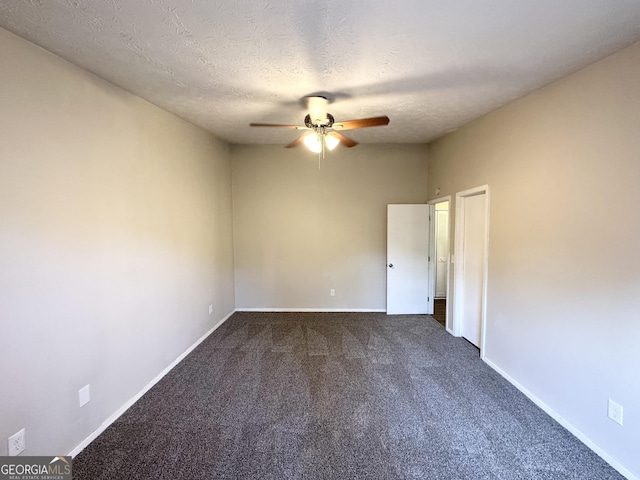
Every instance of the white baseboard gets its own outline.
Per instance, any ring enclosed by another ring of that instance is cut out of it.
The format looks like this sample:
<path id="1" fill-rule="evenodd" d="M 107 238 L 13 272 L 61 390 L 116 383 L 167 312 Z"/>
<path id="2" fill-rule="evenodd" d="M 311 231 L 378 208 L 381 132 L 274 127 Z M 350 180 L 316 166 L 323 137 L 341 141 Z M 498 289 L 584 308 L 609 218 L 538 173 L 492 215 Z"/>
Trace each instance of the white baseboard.
<path id="1" fill-rule="evenodd" d="M 201 343 L 227 320 L 236 311 L 234 310 L 227 315 L 216 324 L 178 357 L 153 379 L 140 391 L 117 410 L 94 431 L 71 451 L 68 456 L 74 457 L 77 455 L 102 433 L 127 410 L 149 390 L 156 384 L 178 364 Z"/>
<path id="2" fill-rule="evenodd" d="M 241 312 L 315 312 L 319 313 L 332 312 L 340 313 L 359 312 L 365 313 L 376 312 L 386 312 L 385 309 L 337 309 L 313 308 L 237 308 L 236 311 Z"/>
<path id="3" fill-rule="evenodd" d="M 513 385 L 546 413 L 550 416 L 609 464 L 611 466 L 629 480 L 640 480 L 640 479 L 613 458 L 578 429 L 571 424 L 559 414 L 532 393 L 521 384 L 510 376 L 494 363 L 485 357 L 482 360 Z"/>

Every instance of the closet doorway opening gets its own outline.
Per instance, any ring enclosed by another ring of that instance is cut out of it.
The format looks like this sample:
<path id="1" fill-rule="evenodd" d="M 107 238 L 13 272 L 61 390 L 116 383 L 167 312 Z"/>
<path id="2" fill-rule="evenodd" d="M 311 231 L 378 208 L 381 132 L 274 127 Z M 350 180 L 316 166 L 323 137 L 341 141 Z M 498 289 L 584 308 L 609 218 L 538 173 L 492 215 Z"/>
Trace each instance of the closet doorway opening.
<path id="1" fill-rule="evenodd" d="M 446 323 L 449 317 L 448 293 L 449 289 L 450 243 L 450 196 L 428 202 L 432 205 L 431 216 L 432 214 L 431 231 L 431 259 L 433 286 L 432 290 L 434 301 L 433 317 L 444 327 L 451 332 L 451 326 Z"/>

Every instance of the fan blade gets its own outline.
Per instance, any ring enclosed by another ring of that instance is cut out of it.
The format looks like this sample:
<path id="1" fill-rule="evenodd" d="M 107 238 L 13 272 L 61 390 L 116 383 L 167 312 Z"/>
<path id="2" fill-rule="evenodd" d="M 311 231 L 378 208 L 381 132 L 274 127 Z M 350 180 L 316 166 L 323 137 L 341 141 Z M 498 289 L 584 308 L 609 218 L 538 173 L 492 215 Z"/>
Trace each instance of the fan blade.
<path id="1" fill-rule="evenodd" d="M 299 145 L 304 142 L 305 135 L 302 135 L 292 142 L 286 145 L 285 144 L 285 148 L 293 148 Z"/>
<path id="2" fill-rule="evenodd" d="M 255 123 L 250 123 L 249 125 L 253 127 L 273 127 L 280 128 L 301 129 L 305 129 L 308 127 L 292 125 L 280 124 Z"/>
<path id="3" fill-rule="evenodd" d="M 346 136 L 338 132 L 334 131 L 330 133 L 339 139 L 341 144 L 348 148 L 354 147 L 357 143 L 357 142 Z"/>
<path id="4" fill-rule="evenodd" d="M 332 128 L 337 129 L 343 130 L 363 128 L 368 127 L 388 125 L 391 120 L 386 116 L 382 116 L 378 117 L 374 117 L 362 119 L 353 120 L 342 122 L 332 124 Z"/>

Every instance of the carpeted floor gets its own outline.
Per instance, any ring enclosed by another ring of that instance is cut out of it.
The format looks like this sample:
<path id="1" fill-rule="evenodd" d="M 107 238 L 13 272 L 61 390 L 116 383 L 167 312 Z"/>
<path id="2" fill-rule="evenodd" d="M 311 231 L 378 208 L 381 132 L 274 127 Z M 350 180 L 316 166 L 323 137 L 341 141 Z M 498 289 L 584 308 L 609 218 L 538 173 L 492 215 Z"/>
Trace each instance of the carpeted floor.
<path id="1" fill-rule="evenodd" d="M 596 480 L 624 478 L 479 359 L 477 350 L 464 340 L 450 336 L 431 316 L 389 316 L 373 313 L 236 313 L 80 454 L 73 463 L 74 479 L 370 479 L 563 479 Z"/>

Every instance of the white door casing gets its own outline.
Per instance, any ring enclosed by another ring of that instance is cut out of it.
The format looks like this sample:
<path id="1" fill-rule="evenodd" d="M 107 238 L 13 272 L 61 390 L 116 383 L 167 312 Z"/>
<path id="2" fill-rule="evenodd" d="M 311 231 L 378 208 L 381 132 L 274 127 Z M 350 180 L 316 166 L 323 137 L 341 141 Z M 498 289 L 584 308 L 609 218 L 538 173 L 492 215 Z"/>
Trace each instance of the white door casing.
<path id="1" fill-rule="evenodd" d="M 433 313 L 433 299 L 429 294 L 429 244 L 430 228 L 429 213 L 432 206 L 425 204 L 388 205 L 387 214 L 387 314 L 428 314 Z"/>
<path id="2" fill-rule="evenodd" d="M 485 356 L 483 351 L 485 331 L 486 297 L 486 288 L 488 257 L 488 227 L 489 195 L 488 186 L 483 186 L 456 194 L 455 256 L 456 260 L 454 267 L 455 274 L 454 305 L 454 335 L 462 336 L 481 349 L 481 356 Z"/>

